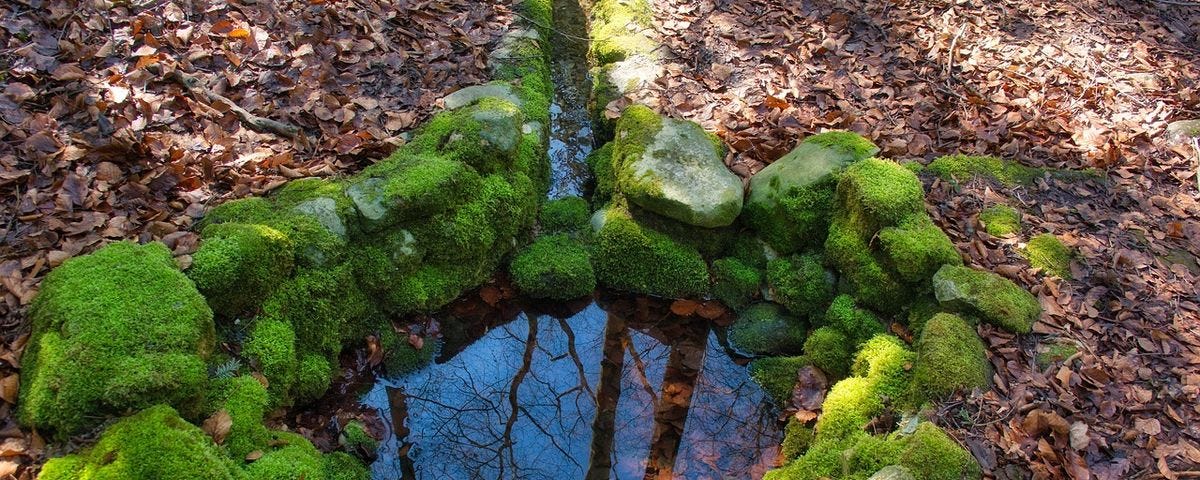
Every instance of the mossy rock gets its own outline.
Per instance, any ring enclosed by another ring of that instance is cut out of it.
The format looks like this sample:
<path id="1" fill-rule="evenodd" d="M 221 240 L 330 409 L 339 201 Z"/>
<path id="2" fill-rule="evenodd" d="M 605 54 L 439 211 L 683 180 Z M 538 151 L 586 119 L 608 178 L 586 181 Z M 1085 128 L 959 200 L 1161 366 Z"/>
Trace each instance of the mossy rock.
<path id="1" fill-rule="evenodd" d="M 924 169 L 946 180 L 962 182 L 977 177 L 987 178 L 1009 187 L 1020 185 L 1028 185 L 1044 174 L 1045 170 L 1039 168 L 1027 167 L 1014 161 L 988 156 L 974 156 L 957 154 L 937 158 Z"/>
<path id="2" fill-rule="evenodd" d="M 698 251 L 659 232 L 638 224 L 625 208 L 611 205 L 596 212 L 592 219 L 592 226 L 595 232 L 595 240 L 591 257 L 598 282 L 602 285 L 617 289 L 672 298 L 705 296 L 709 289 L 709 277 L 707 265 Z"/>
<path id="3" fill-rule="evenodd" d="M 1019 233 L 1021 229 L 1021 213 L 1016 209 L 1010 206 L 1003 204 L 997 204 L 984 209 L 979 213 L 979 219 L 987 233 L 996 237 L 1008 237 Z"/>
<path id="4" fill-rule="evenodd" d="M 245 357 L 251 360 L 261 374 L 268 380 L 271 408 L 289 404 L 291 400 L 291 389 L 296 380 L 298 365 L 296 345 L 296 333 L 292 325 L 285 321 L 271 318 L 257 320 L 248 338 L 244 343 L 242 352 Z"/>
<path id="5" fill-rule="evenodd" d="M 828 326 L 818 328 L 811 333 L 803 345 L 804 354 L 815 366 L 823 371 L 833 379 L 843 378 L 848 374 L 852 356 L 852 349 L 853 345 L 845 333 L 840 330 Z"/>
<path id="6" fill-rule="evenodd" d="M 1013 282 L 997 274 L 961 266 L 945 265 L 933 276 L 933 289 L 938 302 L 946 308 L 978 316 L 988 322 L 1010 331 L 1018 333 L 1028 333 L 1041 314 L 1041 307 L 1036 297 Z"/>
<path id="7" fill-rule="evenodd" d="M 434 153 L 414 154 L 405 148 L 350 179 L 345 192 L 360 213 L 364 230 L 372 232 L 384 229 L 406 220 L 429 217 L 455 207 L 465 202 L 471 192 L 479 191 L 482 181 L 481 176 L 466 164 Z"/>
<path id="8" fill-rule="evenodd" d="M 577 196 L 567 196 L 546 202 L 542 207 L 539 219 L 542 234 L 556 234 L 560 233 L 577 234 L 588 230 L 591 213 L 587 201 Z"/>
<path id="9" fill-rule="evenodd" d="M 868 140 L 851 132 L 831 131 L 809 137 L 790 152 L 754 175 L 750 182 L 750 190 L 745 207 L 745 220 L 780 254 L 790 254 L 808 247 L 818 247 L 823 243 L 830 219 L 838 173 L 849 164 L 871 157 L 880 150 Z"/>
<path id="10" fill-rule="evenodd" d="M 836 329 L 846 334 L 848 339 L 852 342 L 852 346 L 857 346 L 876 335 L 884 332 L 885 328 L 881 320 L 874 314 L 868 310 L 859 307 L 852 296 L 846 295 L 839 295 L 830 304 L 824 315 L 824 324 Z"/>
<path id="11" fill-rule="evenodd" d="M 565 235 L 542 236 L 514 258 L 509 268 L 515 285 L 525 294 L 531 297 L 558 300 L 566 300 L 590 295 L 596 286 L 596 276 L 591 264 L 589 254 L 584 245 Z"/>
<path id="12" fill-rule="evenodd" d="M 749 375 L 767 394 L 769 398 L 779 406 L 789 405 L 800 370 L 811 363 L 805 356 L 792 356 L 790 357 L 767 357 L 754 360 L 749 364 Z"/>
<path id="13" fill-rule="evenodd" d="M 726 305 L 736 310 L 746 307 L 759 295 L 763 281 L 763 273 L 758 269 L 744 263 L 736 258 L 723 258 L 713 262 L 712 266 L 713 284 L 713 296 Z"/>
<path id="14" fill-rule="evenodd" d="M 807 318 L 819 317 L 834 296 L 834 279 L 832 273 L 825 270 L 819 256 L 812 254 L 775 258 L 767 264 L 767 280 L 773 296 L 773 300 L 787 308 L 793 314 Z"/>
<path id="15" fill-rule="evenodd" d="M 897 468 L 910 476 L 881 478 L 913 478 L 925 480 L 959 480 L 978 479 L 982 477 L 981 469 L 974 457 L 937 426 L 928 422 L 920 422 L 911 434 L 897 432 L 884 436 L 874 436 L 861 432 L 846 438 L 834 440 L 818 438 L 804 455 L 782 468 L 767 473 L 764 480 L 819 480 L 833 478 L 870 480 L 874 474 Z"/>
<path id="16" fill-rule="evenodd" d="M 806 326 L 803 322 L 789 315 L 777 305 L 769 303 L 758 303 L 743 310 L 729 330 L 729 339 L 733 347 L 742 352 L 753 355 L 790 355 L 799 354 L 804 346 Z"/>
<path id="17" fill-rule="evenodd" d="M 1056 235 L 1045 233 L 1035 236 L 1029 240 L 1022 252 L 1031 265 L 1050 275 L 1066 279 L 1072 279 L 1070 264 L 1076 253 L 1064 244 Z"/>
<path id="18" fill-rule="evenodd" d="M 836 218 L 831 225 L 825 244 L 825 258 L 839 273 L 839 290 L 850 293 L 861 302 L 883 312 L 893 313 L 899 310 L 911 295 L 910 288 L 904 284 L 898 273 L 889 268 L 875 256 L 870 246 L 852 227 L 848 218 Z"/>
<path id="19" fill-rule="evenodd" d="M 356 421 L 349 421 L 342 430 L 339 440 L 343 447 L 350 453 L 367 453 L 373 455 L 375 451 L 379 448 L 379 441 L 372 436 L 363 423 Z"/>
<path id="20" fill-rule="evenodd" d="M 351 456 L 340 452 L 323 455 L 306 439 L 300 435 L 288 432 L 273 432 L 270 444 L 276 448 L 265 452 L 263 456 L 245 467 L 247 480 L 366 480 L 370 478 L 369 470 Z"/>
<path id="21" fill-rule="evenodd" d="M 122 241 L 102 248 L 91 254 L 67 260 L 47 276 L 29 311 L 34 330 L 23 356 L 18 418 L 26 425 L 64 437 L 100 423 L 106 416 L 165 402 L 189 414 L 198 414 L 207 382 L 206 362 L 215 347 L 215 331 L 212 312 L 192 282 L 177 267 L 168 249 L 161 243 L 139 245 Z"/>
<path id="22" fill-rule="evenodd" d="M 613 169 L 612 158 L 614 143 L 608 142 L 590 153 L 586 159 L 595 182 L 592 197 L 592 201 L 596 204 L 603 204 L 609 202 L 616 192 L 616 177 Z"/>
<path id="23" fill-rule="evenodd" d="M 838 183 L 837 190 L 837 207 L 849 223 L 849 227 L 865 241 L 872 238 L 881 228 L 898 225 L 910 216 L 924 213 L 924 191 L 919 178 L 909 170 L 894 162 L 875 158 L 871 158 L 854 163 L 846 168 Z"/>
<path id="24" fill-rule="evenodd" d="M 960 317 L 952 314 L 941 313 L 934 316 L 926 323 L 916 344 L 918 358 L 913 373 L 913 389 L 931 398 L 941 398 L 961 390 L 986 389 L 990 382 L 990 365 L 987 360 L 985 347 L 973 327 Z"/>
<path id="25" fill-rule="evenodd" d="M 226 317 L 232 317 L 258 306 L 259 302 L 291 274 L 294 260 L 294 247 L 290 238 L 278 231 L 264 225 L 251 225 L 235 223 L 209 225 L 202 234 L 203 241 L 199 249 L 193 255 L 193 262 L 187 273 L 215 312 Z"/>
<path id="26" fill-rule="evenodd" d="M 592 5 L 590 12 L 591 37 L 595 39 L 591 45 L 591 54 L 597 64 L 606 64 L 623 60 L 636 54 L 650 54 L 657 46 L 649 34 L 653 21 L 653 11 L 651 3 L 647 0 L 599 0 Z"/>
<path id="27" fill-rule="evenodd" d="M 813 428 L 806 425 L 793 416 L 787 421 L 784 431 L 785 436 L 781 447 L 780 456 L 786 461 L 790 461 L 804 454 L 812 444 L 814 437 L 814 432 Z"/>
<path id="28" fill-rule="evenodd" d="M 223 411 L 229 415 L 232 423 L 223 445 L 230 458 L 242 460 L 253 451 L 266 449 L 270 440 L 270 433 L 263 423 L 270 401 L 266 387 L 256 378 L 244 375 L 229 379 L 214 380 L 212 388 L 216 409 L 213 413 Z"/>
<path id="29" fill-rule="evenodd" d="M 888 263 L 899 275 L 902 280 L 909 283 L 924 283 L 943 265 L 962 265 L 962 259 L 955 246 L 948 237 L 925 213 L 921 212 L 907 217 L 896 226 L 884 228 L 877 233 L 881 250 Z"/>
<path id="30" fill-rule="evenodd" d="M 42 468 L 39 479 L 44 480 L 106 479 L 121 480 L 162 480 L 173 479 L 226 480 L 247 478 L 234 462 L 199 428 L 182 419 L 174 409 L 165 405 L 157 405 L 121 420 L 108 427 L 95 445 L 77 454 L 49 460 Z"/>
<path id="31" fill-rule="evenodd" d="M 742 209 L 743 191 L 742 181 L 723 164 L 724 147 L 694 122 L 661 117 L 645 106 L 633 105 L 626 109 L 618 122 L 612 158 L 617 189 L 633 203 L 649 211 L 692 225 L 709 228 L 731 225 Z"/>

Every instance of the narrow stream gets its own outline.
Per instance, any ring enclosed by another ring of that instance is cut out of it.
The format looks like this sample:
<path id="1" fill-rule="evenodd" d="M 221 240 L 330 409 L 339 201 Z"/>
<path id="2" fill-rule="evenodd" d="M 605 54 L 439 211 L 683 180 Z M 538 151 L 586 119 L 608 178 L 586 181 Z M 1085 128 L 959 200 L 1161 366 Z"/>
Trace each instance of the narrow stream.
<path id="1" fill-rule="evenodd" d="M 593 146 L 593 132 L 587 106 L 591 88 L 588 59 L 588 36 L 586 15 L 578 0 L 554 0 L 554 33 L 551 41 L 552 49 L 551 73 L 555 88 L 555 97 L 550 107 L 551 136 L 548 149 L 551 163 L 551 183 L 549 193 L 551 199 L 572 195 L 582 196 L 590 173 L 585 161 Z"/>

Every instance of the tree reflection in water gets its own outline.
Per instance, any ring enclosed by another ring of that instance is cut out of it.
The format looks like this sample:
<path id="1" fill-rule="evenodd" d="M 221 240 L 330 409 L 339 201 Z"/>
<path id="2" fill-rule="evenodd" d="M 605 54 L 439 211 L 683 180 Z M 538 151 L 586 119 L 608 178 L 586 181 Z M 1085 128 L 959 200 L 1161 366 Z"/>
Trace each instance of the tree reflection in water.
<path id="1" fill-rule="evenodd" d="M 742 367 L 730 358 L 705 320 L 676 318 L 638 303 L 642 308 L 609 308 L 612 314 L 594 303 L 566 319 L 520 313 L 515 319 L 494 328 L 447 359 L 410 375 L 378 382 L 363 400 L 392 421 L 392 431 L 383 443 L 373 469 L 374 478 L 469 479 L 512 478 L 528 479 L 759 478 L 775 457 L 781 434 L 776 413 Z"/>

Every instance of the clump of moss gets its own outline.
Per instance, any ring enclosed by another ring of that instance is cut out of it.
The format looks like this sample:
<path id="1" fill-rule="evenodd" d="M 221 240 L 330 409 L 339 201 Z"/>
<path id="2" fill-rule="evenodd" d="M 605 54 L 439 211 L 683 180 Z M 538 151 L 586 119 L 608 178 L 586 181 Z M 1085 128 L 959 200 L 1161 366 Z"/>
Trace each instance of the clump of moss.
<path id="1" fill-rule="evenodd" d="M 346 424 L 341 433 L 340 441 L 349 453 L 362 453 L 371 455 L 378 449 L 379 443 L 370 433 L 362 423 L 358 421 L 351 421 Z"/>
<path id="2" fill-rule="evenodd" d="M 637 54 L 647 54 L 655 48 L 656 44 L 648 34 L 653 20 L 653 14 L 650 3 L 645 0 L 622 1 L 614 0 L 600 0 L 593 5 L 591 11 L 591 37 L 595 39 L 591 45 L 591 53 L 597 64 L 606 64 L 620 61 Z"/>
<path id="3" fill-rule="evenodd" d="M 942 312 L 942 310 L 936 299 L 923 295 L 912 302 L 906 318 L 909 329 L 914 338 L 919 338 L 925 324 L 935 315 Z"/>
<path id="4" fill-rule="evenodd" d="M 1000 237 L 1006 237 L 1011 236 L 1017 233 L 1021 230 L 1021 215 L 1019 211 L 1012 207 L 1004 204 L 996 204 L 981 211 L 979 215 L 979 219 L 987 233 L 993 236 Z"/>
<path id="5" fill-rule="evenodd" d="M 296 334 L 297 352 L 320 354 L 332 359 L 340 352 L 343 339 L 350 337 L 353 332 L 375 315 L 375 308 L 369 297 L 358 287 L 352 264 L 344 264 L 334 268 L 317 270 L 303 270 L 279 287 L 275 293 L 263 303 L 263 316 L 283 321 L 292 326 Z"/>
<path id="6" fill-rule="evenodd" d="M 940 428 L 930 422 L 921 422 L 911 436 L 905 437 L 891 436 L 890 440 L 899 441 L 902 445 L 897 463 L 911 470 L 916 478 L 932 480 L 955 480 L 981 478 L 982 473 L 979 465 L 971 453 L 964 449 Z"/>
<path id="7" fill-rule="evenodd" d="M 608 142 L 588 155 L 586 160 L 591 169 L 595 184 L 592 200 L 598 204 L 606 203 L 613 197 L 616 187 L 616 182 L 612 159 L 614 142 Z"/>
<path id="8" fill-rule="evenodd" d="M 836 219 L 831 225 L 825 245 L 825 257 L 839 272 L 840 290 L 850 292 L 863 303 L 879 310 L 890 312 L 899 308 L 910 293 L 897 274 L 887 268 L 874 256 L 870 247 L 851 227 L 847 219 Z"/>
<path id="9" fill-rule="evenodd" d="M 706 263 L 698 251 L 663 234 L 637 224 L 625 209 L 613 205 L 597 213 L 599 220 L 593 218 L 593 227 L 599 226 L 593 247 L 592 260 L 598 282 L 613 288 L 635 292 L 679 298 L 704 295 L 708 290 L 709 275 Z"/>
<path id="10" fill-rule="evenodd" d="M 918 359 L 913 374 L 913 388 L 925 395 L 935 398 L 944 397 L 960 390 L 969 390 L 975 388 L 985 388 L 989 385 L 990 374 L 984 345 L 972 327 L 960 317 L 951 314 L 941 313 L 934 316 L 926 323 L 916 345 Z"/>
<path id="11" fill-rule="evenodd" d="M 121 420 L 108 427 L 95 445 L 78 454 L 50 460 L 44 465 L 38 479 L 61 480 L 98 478 L 122 480 L 181 478 L 223 480 L 244 478 L 234 462 L 221 451 L 203 431 L 182 419 L 174 409 L 165 405 L 157 405 Z"/>
<path id="12" fill-rule="evenodd" d="M 268 452 L 245 468 L 246 476 L 249 480 L 366 480 L 370 477 L 369 472 L 361 463 L 344 453 L 339 452 L 323 455 L 305 438 L 297 434 L 286 432 L 274 432 L 271 444 L 278 447 Z"/>
<path id="13" fill-rule="evenodd" d="M 811 254 L 777 258 L 769 262 L 767 269 L 767 279 L 774 295 L 774 300 L 787 308 L 794 314 L 812 318 L 820 314 L 833 297 L 833 277 L 822 267 L 820 257 Z"/>
<path id="14" fill-rule="evenodd" d="M 713 296 L 734 309 L 740 309 L 751 303 L 759 293 L 763 278 L 762 272 L 755 268 L 746 264 L 735 258 L 723 258 L 713 262 L 712 266 L 713 282 Z"/>
<path id="15" fill-rule="evenodd" d="M 243 345 L 243 355 L 252 360 L 269 383 L 270 405 L 274 407 L 287 404 L 290 399 L 289 392 L 296 379 L 297 368 L 296 343 L 296 334 L 292 326 L 284 321 L 268 318 L 256 321 L 249 337 Z"/>
<path id="16" fill-rule="evenodd" d="M 1011 281 L 994 273 L 973 269 L 968 267 L 945 265 L 933 276 L 933 285 L 936 298 L 943 307 L 975 315 L 988 322 L 1016 333 L 1028 333 L 1041 313 L 1041 307 L 1036 297 Z"/>
<path id="17" fill-rule="evenodd" d="M 849 437 L 835 440 L 818 439 L 805 454 L 785 467 L 766 473 L 765 480 L 815 480 L 831 478 L 865 479 L 886 467 L 907 470 L 913 478 L 936 480 L 960 480 L 981 478 L 982 472 L 974 457 L 934 424 L 927 422 L 920 422 L 911 434 L 895 432 L 886 436 L 873 436 L 860 432 Z"/>
<path id="18" fill-rule="evenodd" d="M 758 303 L 743 310 L 729 331 L 729 340 L 736 349 L 742 352 L 755 355 L 785 355 L 799 353 L 803 348 L 805 337 L 805 325 L 799 320 L 790 316 L 777 305 L 769 303 Z"/>
<path id="19" fill-rule="evenodd" d="M 1027 167 L 1011 160 L 1007 160 L 989 156 L 973 156 L 957 154 L 937 158 L 924 169 L 948 181 L 966 181 L 975 177 L 984 177 L 998 182 L 1005 186 L 1028 185 L 1044 174 L 1045 170 L 1039 168 Z"/>
<path id="20" fill-rule="evenodd" d="M 838 130 L 831 130 L 807 137 L 803 142 L 808 143 L 813 143 L 831 149 L 858 159 L 865 159 L 879 152 L 879 147 L 866 138 L 854 132 Z"/>
<path id="21" fill-rule="evenodd" d="M 858 307 L 852 297 L 848 295 L 839 295 L 829 306 L 825 313 L 825 324 L 844 332 L 855 347 L 876 335 L 884 332 L 884 325 L 878 317 L 869 311 Z"/>
<path id="22" fill-rule="evenodd" d="M 206 361 L 214 349 L 215 333 L 212 312 L 191 281 L 177 267 L 168 249 L 161 243 L 139 245 L 122 241 L 102 248 L 91 254 L 67 260 L 46 277 L 30 311 L 34 330 L 23 356 L 18 416 L 25 425 L 65 436 L 95 425 L 107 415 L 167 402 L 189 414 L 198 414 L 207 382 Z"/>
<path id="23" fill-rule="evenodd" d="M 924 192 L 920 180 L 911 172 L 894 162 L 873 158 L 852 164 L 846 169 L 837 186 L 838 205 L 853 229 L 866 239 L 884 227 L 898 225 L 909 216 L 924 213 Z"/>
<path id="24" fill-rule="evenodd" d="M 817 367 L 835 379 L 845 377 L 849 370 L 851 358 L 851 341 L 841 330 L 829 327 L 820 327 L 812 332 L 804 343 L 803 349 L 806 357 Z"/>
<path id="25" fill-rule="evenodd" d="M 384 365 L 390 375 L 400 375 L 414 371 L 432 362 L 438 348 L 436 338 L 428 335 L 422 339 L 422 348 L 417 349 L 409 341 L 409 337 L 400 335 L 391 328 L 379 332 L 380 343 L 385 353 Z"/>
<path id="26" fill-rule="evenodd" d="M 1079 351 L 1079 347 L 1075 344 L 1067 340 L 1059 340 L 1039 346 L 1035 360 L 1038 368 L 1045 370 L 1056 363 L 1065 361 L 1075 355 Z"/>
<path id="27" fill-rule="evenodd" d="M 564 300 L 590 295 L 596 286 L 596 276 L 593 270 L 587 250 L 577 241 L 561 234 L 540 237 L 526 249 L 517 255 L 510 265 L 509 269 L 515 284 L 523 293 L 531 297 Z"/>
<path id="28" fill-rule="evenodd" d="M 729 256 L 737 259 L 747 266 L 760 270 L 765 270 L 768 264 L 768 260 L 766 254 L 766 247 L 760 239 L 750 235 L 739 235 L 734 238 L 729 247 Z"/>
<path id="29" fill-rule="evenodd" d="M 551 234 L 560 233 L 577 233 L 587 230 L 590 218 L 590 211 L 586 200 L 577 196 L 568 196 L 547 202 L 543 205 L 540 216 L 540 223 L 543 233 Z"/>
<path id="30" fill-rule="evenodd" d="M 928 216 L 923 213 L 907 217 L 896 226 L 882 229 L 878 234 L 882 252 L 888 259 L 890 264 L 904 281 L 912 283 L 922 282 L 931 277 L 943 264 L 962 265 L 962 259 L 954 245 L 945 233 L 932 222 Z"/>
<path id="31" fill-rule="evenodd" d="M 805 453 L 813 442 L 814 436 L 814 432 L 812 428 L 807 426 L 794 417 L 790 417 L 785 427 L 785 434 L 781 449 L 780 455 L 786 462 L 794 459 Z"/>
<path id="32" fill-rule="evenodd" d="M 1051 275 L 1067 279 L 1071 279 L 1070 263 L 1074 256 L 1074 252 L 1061 241 L 1056 235 L 1044 233 L 1035 236 L 1030 239 L 1023 251 L 1024 256 L 1028 259 L 1031 265 Z"/>
<path id="33" fill-rule="evenodd" d="M 204 229 L 203 240 L 199 248 L 193 255 L 193 262 L 187 273 L 216 313 L 230 317 L 253 308 L 291 273 L 294 259 L 293 245 L 290 238 L 278 231 L 264 225 L 251 225 L 235 223 L 211 225 Z"/>
<path id="34" fill-rule="evenodd" d="M 769 357 L 757 359 L 751 362 L 749 368 L 750 377 L 758 384 L 777 405 L 787 405 L 791 399 L 793 390 L 797 380 L 800 369 L 811 364 L 805 356 L 792 356 L 790 357 Z"/>
<path id="35" fill-rule="evenodd" d="M 217 410 L 228 413 L 232 422 L 230 430 L 223 444 L 229 456 L 235 460 L 242 459 L 255 450 L 265 449 L 270 439 L 270 433 L 262 423 L 268 408 L 269 398 L 267 391 L 260 381 L 250 376 L 241 376 L 230 379 L 215 381 L 213 390 L 218 398 Z"/>

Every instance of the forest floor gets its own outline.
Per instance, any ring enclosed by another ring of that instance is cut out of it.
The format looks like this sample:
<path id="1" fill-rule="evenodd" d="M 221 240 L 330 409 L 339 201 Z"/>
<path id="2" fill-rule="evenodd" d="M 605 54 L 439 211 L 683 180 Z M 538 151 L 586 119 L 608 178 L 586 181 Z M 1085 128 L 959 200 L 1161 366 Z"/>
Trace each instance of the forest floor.
<path id="1" fill-rule="evenodd" d="M 1016 188 L 981 180 L 958 184 L 927 178 L 931 212 L 973 264 L 998 271 L 1037 292 L 1047 312 L 1032 336 L 1018 337 L 983 327 L 995 370 L 995 389 L 942 404 L 941 420 L 995 478 L 1174 478 L 1200 470 L 1200 263 L 1200 214 L 1190 146 L 1168 142 L 1163 132 L 1170 121 L 1200 117 L 1200 9 L 1147 0 L 768 1 L 659 0 L 656 21 L 668 72 L 638 100 L 718 132 L 732 148 L 730 168 L 747 177 L 812 133 L 833 127 L 853 130 L 873 139 L 890 159 L 926 161 L 950 153 L 990 154 L 1041 167 L 1099 170 L 1101 179 L 1074 182 L 1050 177 Z M 451 91 L 487 80 L 486 58 L 513 17 L 510 2 L 458 0 L 300 0 L 220 2 L 16 0 L 0 4 L 0 364 L 0 479 L 36 458 L 42 442 L 12 422 L 18 360 L 28 329 L 24 312 L 44 273 L 66 259 L 116 239 L 164 240 L 184 262 L 197 245 L 191 222 L 215 202 L 269 191 L 290 178 L 350 174 L 386 154 Z M 1077 251 L 1070 280 L 1051 277 L 1029 266 L 1019 251 L 1031 235 L 1044 232 L 1056 234 Z M 1017 238 L 997 239 L 978 229 L 978 211 L 1001 200 L 1023 206 L 1027 228 Z M 1037 353 L 1064 341 L 1080 347 L 1072 358 L 1038 367 Z M 247 109 L 242 118 L 221 97 Z M 194 76 L 204 88 L 184 86 Z M 263 118 L 287 124 L 264 127 Z"/>

